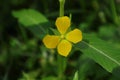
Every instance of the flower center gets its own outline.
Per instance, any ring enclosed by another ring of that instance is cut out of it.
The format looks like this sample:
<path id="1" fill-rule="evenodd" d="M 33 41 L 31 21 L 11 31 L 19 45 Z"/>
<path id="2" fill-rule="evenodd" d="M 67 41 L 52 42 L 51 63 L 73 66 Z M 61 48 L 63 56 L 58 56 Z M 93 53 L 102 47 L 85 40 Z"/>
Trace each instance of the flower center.
<path id="1" fill-rule="evenodd" d="M 64 39 L 66 37 L 63 35 L 61 35 L 61 39 Z"/>

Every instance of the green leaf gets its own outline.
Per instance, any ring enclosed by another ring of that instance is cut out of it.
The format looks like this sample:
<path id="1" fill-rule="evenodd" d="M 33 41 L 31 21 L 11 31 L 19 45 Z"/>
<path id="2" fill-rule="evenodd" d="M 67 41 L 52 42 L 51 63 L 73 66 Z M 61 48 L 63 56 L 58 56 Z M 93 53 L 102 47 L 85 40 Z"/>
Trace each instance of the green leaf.
<path id="1" fill-rule="evenodd" d="M 90 58 L 97 62 L 98 63 L 104 68 L 108 71 L 111 72 L 115 67 L 120 66 L 120 49 L 116 48 L 114 45 L 110 44 L 109 44 L 106 42 L 98 38 L 94 35 L 90 34 L 84 34 L 84 36 L 83 36 L 85 41 L 80 42 L 82 43 L 77 44 L 77 49 L 79 46 L 79 48 L 84 54 L 85 55 Z"/>
<path id="2" fill-rule="evenodd" d="M 76 71 L 74 76 L 73 80 L 79 80 L 78 77 L 78 71 Z"/>
<path id="3" fill-rule="evenodd" d="M 109 72 L 108 72 L 102 68 L 97 64 L 95 63 L 96 62 L 86 56 L 85 55 L 81 55 L 79 59 L 78 66 L 78 70 L 79 80 L 86 80 L 91 79 L 92 76 L 92 80 L 102 80 L 109 75 Z"/>
<path id="4" fill-rule="evenodd" d="M 31 26 L 26 28 L 31 31 L 34 35 L 40 39 L 41 39 L 47 34 L 48 30 L 48 28 L 46 28 L 50 25 L 47 26 L 47 23 L 44 23 L 45 25 L 42 24 L 38 26 Z"/>
<path id="5" fill-rule="evenodd" d="M 88 77 L 86 76 L 94 75 L 95 70 L 94 73 L 92 70 L 95 68 L 96 70 L 96 68 L 95 66 L 94 68 L 95 62 L 84 55 L 81 55 L 79 60 L 78 67 L 78 77 L 79 79 L 77 80 L 87 80 Z M 96 73 L 95 74 L 97 77 Z"/>
<path id="6" fill-rule="evenodd" d="M 40 71 L 41 70 L 33 70 L 35 71 L 26 72 L 28 73 L 24 72 L 22 73 L 22 77 L 19 79 L 17 80 L 36 80 L 37 77 Z"/>
<path id="7" fill-rule="evenodd" d="M 13 16 L 17 18 L 19 22 L 20 23 L 24 25 L 24 26 L 28 28 L 28 30 L 29 30 L 37 37 L 41 39 L 43 38 L 46 33 L 47 35 L 48 27 L 52 27 L 49 25 L 52 25 L 48 22 L 47 18 L 40 13 L 32 9 L 22 9 L 24 10 L 14 11 L 12 12 Z"/>
<path id="8" fill-rule="evenodd" d="M 18 18 L 19 22 L 25 26 L 28 26 L 37 25 L 41 23 L 44 23 L 48 21 L 47 18 L 40 13 L 35 10 L 31 9 L 22 9 L 24 10 L 14 11 L 12 12 L 13 16 L 17 18 Z"/>

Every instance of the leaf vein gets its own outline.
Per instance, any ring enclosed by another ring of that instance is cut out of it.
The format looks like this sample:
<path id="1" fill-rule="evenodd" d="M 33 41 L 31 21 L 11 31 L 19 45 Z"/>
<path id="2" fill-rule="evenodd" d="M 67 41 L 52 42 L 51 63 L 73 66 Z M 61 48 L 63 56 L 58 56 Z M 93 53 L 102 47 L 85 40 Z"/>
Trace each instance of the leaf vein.
<path id="1" fill-rule="evenodd" d="M 102 51 L 89 44 L 83 41 L 84 43 L 88 45 L 88 46 L 92 48 L 101 54 L 108 58 L 112 61 L 119 65 L 120 65 L 120 63 L 118 61 L 106 54 Z"/>

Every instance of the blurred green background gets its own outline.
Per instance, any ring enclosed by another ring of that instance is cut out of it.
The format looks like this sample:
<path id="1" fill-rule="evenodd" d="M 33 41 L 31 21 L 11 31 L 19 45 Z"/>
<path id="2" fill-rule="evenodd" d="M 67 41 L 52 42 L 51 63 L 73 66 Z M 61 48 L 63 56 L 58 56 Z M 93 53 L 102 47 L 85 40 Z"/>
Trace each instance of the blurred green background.
<path id="1" fill-rule="evenodd" d="M 18 22 L 17 20 L 12 14 L 13 11 L 24 9 L 33 9 L 40 12 L 41 13 L 50 21 L 50 25 L 47 26 L 49 27 L 53 26 L 52 27 L 56 26 L 54 24 L 56 19 L 59 15 L 59 1 L 57 0 L 0 0 L 0 80 L 56 80 L 57 74 L 57 69 L 56 54 L 54 54 L 54 50 L 50 50 L 46 49 L 41 40 L 25 27 L 19 23 Z M 102 39 L 105 40 L 110 43 L 114 43 L 119 49 L 120 47 L 120 0 L 66 0 L 65 7 L 65 15 L 69 15 L 72 14 L 72 26 L 76 27 L 82 30 L 83 32 L 88 33 L 93 33 L 95 34 Z M 68 59 L 67 63 L 67 67 L 64 73 L 63 73 L 65 76 L 65 80 L 73 80 L 74 75 L 77 69 L 78 71 L 79 69 L 79 74 L 80 80 L 120 80 L 120 76 L 117 74 L 120 74 L 120 68 L 116 69 L 111 73 L 108 72 L 99 65 L 92 60 L 84 56 L 83 56 L 81 51 L 73 50 L 71 55 L 66 59 Z"/>

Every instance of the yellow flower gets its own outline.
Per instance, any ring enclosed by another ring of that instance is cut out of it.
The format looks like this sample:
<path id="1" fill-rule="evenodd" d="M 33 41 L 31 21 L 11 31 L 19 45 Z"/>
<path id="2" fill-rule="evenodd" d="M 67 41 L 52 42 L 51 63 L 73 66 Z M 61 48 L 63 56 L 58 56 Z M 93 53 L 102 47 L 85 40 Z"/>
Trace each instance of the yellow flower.
<path id="1" fill-rule="evenodd" d="M 61 17 L 58 17 L 55 24 L 56 24 L 56 26 L 61 35 L 46 35 L 43 40 L 44 45 L 48 48 L 53 49 L 53 48 L 57 48 L 58 53 L 61 55 L 66 57 L 70 52 L 72 48 L 72 43 L 77 43 L 81 41 L 82 39 L 82 33 L 79 29 L 75 29 L 69 32 L 67 31 L 70 26 L 71 23 L 69 17 L 65 16 Z"/>

